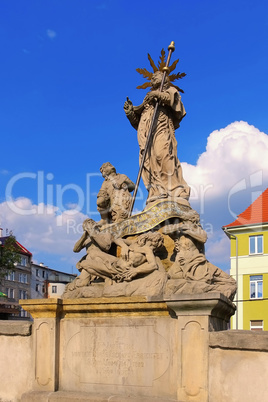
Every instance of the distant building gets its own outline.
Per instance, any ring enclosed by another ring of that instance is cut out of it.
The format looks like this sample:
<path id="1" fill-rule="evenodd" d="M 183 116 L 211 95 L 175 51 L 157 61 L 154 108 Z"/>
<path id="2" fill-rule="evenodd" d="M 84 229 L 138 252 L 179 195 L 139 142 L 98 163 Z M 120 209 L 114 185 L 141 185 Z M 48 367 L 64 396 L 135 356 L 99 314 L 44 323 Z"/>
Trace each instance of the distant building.
<path id="1" fill-rule="evenodd" d="M 231 265 L 230 274 L 238 281 L 237 306 L 237 312 L 233 318 L 231 325 L 233 329 L 256 330 L 268 330 L 268 187 L 246 210 L 239 215 L 235 221 L 227 225 L 222 228 L 231 240 Z"/>
<path id="2" fill-rule="evenodd" d="M 21 299 L 26 299 L 30 298 L 31 290 L 31 265 L 32 253 L 25 248 L 17 240 L 16 244 L 18 252 L 21 257 L 20 263 L 17 263 L 13 271 L 7 274 L 0 282 L 0 291 L 6 295 L 6 297 L 1 297 L 0 302 L 0 318 L 24 319 L 29 317 L 28 313 L 22 309 L 19 305 L 18 301 Z M 5 246 L 5 242 L 8 236 L 2 237 L 1 235 L 0 240 L 0 244 L 3 248 Z"/>
<path id="3" fill-rule="evenodd" d="M 0 319 L 29 319 L 31 318 L 27 312 L 23 310 L 19 304 L 20 299 L 60 298 L 64 291 L 66 284 L 74 280 L 77 275 L 63 272 L 47 267 L 43 263 L 37 264 L 32 262 L 32 253 L 29 251 L 17 241 L 16 242 L 17 250 L 21 258 L 20 263 L 15 264 L 14 270 L 8 273 L 2 280 L 0 278 Z M 2 231 L 0 228 L 0 246 L 4 247 L 7 236 L 2 237 Z"/>
<path id="4" fill-rule="evenodd" d="M 46 291 L 49 269 L 43 263 L 37 264 L 32 262 L 31 267 L 31 298 L 34 299 L 46 298 L 47 296 L 47 289 Z"/>
<path id="5" fill-rule="evenodd" d="M 50 298 L 57 298 L 61 297 L 64 291 L 66 284 L 73 281 L 77 275 L 63 272 L 50 268 L 41 263 L 40 264 L 32 263 L 31 268 L 32 275 L 31 276 L 31 299 Z"/>

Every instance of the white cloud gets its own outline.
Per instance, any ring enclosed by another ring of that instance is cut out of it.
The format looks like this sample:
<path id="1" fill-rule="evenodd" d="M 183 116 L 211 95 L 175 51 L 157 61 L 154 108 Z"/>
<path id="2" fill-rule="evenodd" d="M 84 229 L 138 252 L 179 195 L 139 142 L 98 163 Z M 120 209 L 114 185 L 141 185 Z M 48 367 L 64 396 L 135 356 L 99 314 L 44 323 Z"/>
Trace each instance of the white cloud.
<path id="1" fill-rule="evenodd" d="M 221 269 L 222 268 L 225 267 L 225 271 L 227 266 L 229 266 L 230 254 L 230 241 L 227 236 L 223 233 L 221 230 L 214 232 L 212 236 L 210 237 L 209 238 L 206 247 L 206 256 L 209 261 L 215 265 L 219 265 Z"/>
<path id="2" fill-rule="evenodd" d="M 50 29 L 48 29 L 47 28 L 46 33 L 48 37 L 48 38 L 52 40 L 56 38 L 57 34 L 54 30 Z"/>
<path id="3" fill-rule="evenodd" d="M 185 163 L 182 163 L 185 179 L 193 188 L 193 193 L 200 192 L 200 185 L 210 187 L 207 191 L 207 196 L 211 198 L 217 198 L 229 191 L 236 184 L 243 178 L 247 178 L 254 173 L 261 170 L 264 178 L 268 176 L 268 162 L 267 158 L 268 152 L 268 136 L 251 125 L 246 122 L 235 122 L 222 129 L 214 131 L 209 135 L 205 152 L 201 154 L 197 162 L 196 166 Z"/>
<path id="4" fill-rule="evenodd" d="M 2 228 L 12 230 L 18 241 L 31 252 L 33 253 L 35 260 L 38 255 L 44 253 L 57 256 L 64 260 L 68 261 L 68 267 L 75 264 L 79 257 L 72 252 L 75 243 L 81 235 L 81 223 L 88 217 L 75 210 L 68 210 L 60 213 L 57 207 L 43 204 L 35 205 L 27 198 L 22 197 L 15 200 L 11 203 L 6 202 L 0 203 L 0 222 Z M 32 214 L 27 215 L 23 212 L 32 210 Z"/>
<path id="5" fill-rule="evenodd" d="M 241 121 L 233 123 L 222 129 L 214 131 L 209 135 L 205 152 L 201 154 L 195 166 L 182 162 L 184 176 L 192 189 L 190 202 L 193 208 L 197 209 L 200 214 L 202 223 L 205 230 L 209 227 L 211 232 L 206 247 L 206 255 L 211 262 L 226 269 L 229 265 L 230 248 L 229 239 L 221 230 L 221 226 L 228 224 L 235 220 L 237 215 L 244 211 L 268 185 L 268 135 L 260 131 L 255 127 L 245 122 Z"/>
<path id="6" fill-rule="evenodd" d="M 1 169 L 0 172 L 0 174 L 5 176 L 9 174 L 10 172 L 9 171 L 5 169 Z"/>

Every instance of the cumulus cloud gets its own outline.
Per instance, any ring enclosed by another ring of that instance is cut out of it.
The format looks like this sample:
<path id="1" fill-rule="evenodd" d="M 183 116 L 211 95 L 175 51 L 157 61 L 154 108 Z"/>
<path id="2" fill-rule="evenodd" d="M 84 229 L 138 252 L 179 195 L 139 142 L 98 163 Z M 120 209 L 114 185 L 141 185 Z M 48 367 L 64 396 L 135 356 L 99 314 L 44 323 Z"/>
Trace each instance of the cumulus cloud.
<path id="1" fill-rule="evenodd" d="M 200 214 L 202 223 L 205 230 L 209 229 L 209 237 L 207 242 L 206 251 L 208 258 L 218 266 L 228 268 L 230 252 L 228 237 L 221 231 L 222 226 L 230 223 L 254 201 L 265 189 L 268 185 L 268 164 L 267 160 L 268 150 L 268 135 L 262 132 L 255 127 L 243 121 L 237 121 L 222 129 L 213 131 L 208 137 L 206 149 L 198 159 L 196 165 L 182 163 L 185 178 L 193 190 L 190 201 L 193 208 L 197 209 Z"/>
<path id="2" fill-rule="evenodd" d="M 79 257 L 72 252 L 75 243 L 81 235 L 82 231 L 82 222 L 88 217 L 76 210 L 67 210 L 61 213 L 57 207 L 50 205 L 41 204 L 36 205 L 28 198 L 22 197 L 12 201 L 7 201 L 0 203 L 0 219 L 1 227 L 12 230 L 18 241 L 24 245 L 27 249 L 33 253 L 35 261 L 38 255 L 55 255 L 55 262 L 58 258 L 64 261 L 68 261 L 68 267 L 75 264 Z M 45 265 L 48 262 L 44 261 Z"/>
<path id="3" fill-rule="evenodd" d="M 195 166 L 185 163 L 182 164 L 186 181 L 193 187 L 193 192 L 200 192 L 200 186 L 207 187 L 207 196 L 211 198 L 218 198 L 227 192 L 242 179 L 249 177 L 256 172 L 261 171 L 264 177 L 268 175 L 268 164 L 267 160 L 268 150 L 268 137 L 266 133 L 261 132 L 255 127 L 243 121 L 235 122 L 222 129 L 213 131 L 208 137 L 207 142 L 206 151 L 201 154 Z"/>

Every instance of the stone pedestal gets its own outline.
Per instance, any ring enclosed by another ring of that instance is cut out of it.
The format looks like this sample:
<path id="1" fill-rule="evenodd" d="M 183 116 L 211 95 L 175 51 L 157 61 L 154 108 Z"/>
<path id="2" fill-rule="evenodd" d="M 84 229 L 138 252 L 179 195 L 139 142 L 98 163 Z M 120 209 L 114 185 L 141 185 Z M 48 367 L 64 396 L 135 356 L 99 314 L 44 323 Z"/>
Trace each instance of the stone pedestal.
<path id="1" fill-rule="evenodd" d="M 31 313 L 34 319 L 33 331 L 35 350 L 35 365 L 33 375 L 33 392 L 24 395 L 21 401 L 52 401 L 60 400 L 73 401 L 81 400 L 96 401 L 109 401 L 112 396 L 114 401 L 193 401 L 204 402 L 209 400 L 208 391 L 208 347 L 209 331 L 226 329 L 230 317 L 234 312 L 234 305 L 218 292 L 204 295 L 170 297 L 162 300 L 148 299 L 144 297 L 63 300 L 59 299 L 37 300 L 22 300 L 22 307 Z"/>
<path id="2" fill-rule="evenodd" d="M 166 298 L 167 306 L 176 314 L 177 320 L 177 347 L 178 361 L 179 365 L 177 382 L 178 386 L 177 398 L 181 401 L 193 401 L 204 402 L 209 400 L 208 391 L 209 332 L 227 329 L 231 311 L 230 305 L 223 296 L 215 294 L 207 294 L 203 295 L 196 295 L 190 299 L 183 295 L 179 298 L 174 296 L 167 300 Z"/>

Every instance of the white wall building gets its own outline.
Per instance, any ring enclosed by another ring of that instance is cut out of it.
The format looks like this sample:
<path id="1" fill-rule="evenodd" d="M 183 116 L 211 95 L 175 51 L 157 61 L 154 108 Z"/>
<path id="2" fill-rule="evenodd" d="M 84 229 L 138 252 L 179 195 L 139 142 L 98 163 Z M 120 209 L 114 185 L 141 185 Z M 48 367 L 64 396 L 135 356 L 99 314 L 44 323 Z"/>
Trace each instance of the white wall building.
<path id="1" fill-rule="evenodd" d="M 66 284 L 73 281 L 77 275 L 63 272 L 50 268 L 42 263 L 39 264 L 33 263 L 31 265 L 31 299 L 50 298 L 60 298 L 64 291 Z"/>

